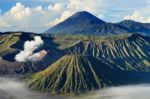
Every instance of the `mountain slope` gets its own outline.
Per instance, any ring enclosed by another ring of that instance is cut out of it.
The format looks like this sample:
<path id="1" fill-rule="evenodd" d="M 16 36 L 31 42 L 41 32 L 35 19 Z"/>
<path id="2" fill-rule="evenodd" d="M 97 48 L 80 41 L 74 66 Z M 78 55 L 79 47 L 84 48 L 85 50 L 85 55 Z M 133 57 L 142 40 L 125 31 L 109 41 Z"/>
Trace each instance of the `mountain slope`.
<path id="1" fill-rule="evenodd" d="M 73 15 L 72 16 L 68 18 L 64 21 L 60 23 L 46 31 L 44 32 L 47 33 L 69 33 L 73 34 L 78 33 L 84 33 L 82 32 L 86 33 L 88 31 L 84 32 L 87 27 L 90 26 L 99 24 L 103 24 L 105 23 L 104 21 L 99 19 L 93 15 L 85 11 L 81 11 L 83 12 L 78 12 Z"/>
<path id="2" fill-rule="evenodd" d="M 40 72 L 35 74 L 28 77 L 27 80 L 29 87 L 33 89 L 42 91 L 47 92 L 51 94 L 69 94 L 71 93 L 76 94 L 90 91 L 99 89 L 110 86 L 114 86 L 132 84 L 145 83 L 149 83 L 150 81 L 149 79 L 150 75 L 150 62 L 149 64 L 150 56 L 150 38 L 148 37 L 137 34 L 134 34 L 130 35 L 125 35 L 116 37 L 116 36 L 112 37 L 112 36 L 108 37 L 100 38 L 96 36 L 95 38 L 90 38 L 88 39 L 84 37 L 85 38 L 73 37 L 69 36 L 70 40 L 67 42 L 76 42 L 76 43 L 68 45 L 69 43 L 65 42 L 68 46 L 66 48 L 62 49 L 66 55 L 61 58 L 51 65 L 46 69 Z M 95 84 L 94 85 L 93 81 L 97 81 L 96 79 L 100 80 Z M 93 71 L 97 75 L 93 76 L 92 72 Z M 68 38 L 64 39 L 63 40 L 63 41 L 68 40 Z M 64 37 L 59 37 L 62 38 Z M 59 41 L 60 43 L 60 38 Z M 90 69 L 88 68 L 91 67 Z"/>
<path id="3" fill-rule="evenodd" d="M 99 19 L 93 15 L 85 11 L 81 12 L 78 12 L 73 15 L 64 21 L 56 25 L 45 32 L 45 33 L 60 34 L 82 34 L 95 35 L 93 34 L 101 35 L 118 34 L 125 33 L 129 33 L 129 29 L 125 27 L 115 24 L 111 23 L 107 23 Z"/>
<path id="4" fill-rule="evenodd" d="M 30 88 L 39 90 L 46 91 L 52 94 L 59 93 L 65 94 L 68 93 L 77 93 L 86 92 L 86 91 L 98 89 L 110 84 L 109 79 L 108 80 L 106 76 L 105 78 L 106 70 L 109 66 L 109 64 L 102 61 L 100 61 L 93 57 L 88 56 L 76 55 L 66 55 L 54 63 L 46 69 L 45 70 L 33 75 L 28 78 L 28 84 Z"/>
<path id="5" fill-rule="evenodd" d="M 112 35 L 113 34 L 114 35 L 126 33 L 129 33 L 131 31 L 127 28 L 116 24 L 110 23 L 106 23 L 104 24 L 98 25 L 94 25 L 90 27 L 87 27 L 87 30 L 83 32 L 90 34 L 103 35 Z"/>
<path id="6" fill-rule="evenodd" d="M 131 32 L 144 33 L 148 35 L 150 35 L 150 23 L 142 23 L 130 20 L 125 20 L 118 23 L 118 25 L 120 25 L 129 29 Z"/>
<path id="7" fill-rule="evenodd" d="M 150 35 L 150 24 L 148 23 L 143 23 L 137 22 L 130 20 L 125 20 L 118 23 L 109 23 L 102 21 L 104 20 L 99 19 L 93 15 L 88 12 L 84 11 L 80 12 L 78 12 L 73 15 L 62 22 L 56 25 L 44 32 L 44 33 L 49 34 L 79 34 L 98 35 L 109 35 L 114 34 L 131 33 L 141 33 L 146 35 Z"/>
<path id="8" fill-rule="evenodd" d="M 28 85 L 31 89 L 37 90 L 49 93 L 50 94 L 81 94 L 86 92 L 93 91 L 107 87 L 112 86 L 140 83 L 146 82 L 150 82 L 149 77 L 150 77 L 150 73 L 147 72 L 133 71 L 120 70 L 116 65 L 107 61 L 105 61 L 99 60 L 91 56 L 77 55 L 65 55 L 46 69 L 42 71 L 32 75 L 24 77 Z"/>
<path id="9" fill-rule="evenodd" d="M 32 34 L 26 33 L 28 34 L 16 33 L 11 33 L 9 34 L 4 34 L 0 36 L 1 41 L 0 46 L 0 74 L 24 74 L 28 73 L 37 72 L 44 69 L 51 64 L 66 54 L 78 54 L 92 56 L 96 58 L 108 61 L 117 65 L 120 69 L 124 70 L 137 71 L 149 71 L 150 61 L 149 63 L 150 57 L 150 38 L 148 37 L 137 34 L 129 35 L 108 36 L 104 37 L 100 36 L 92 36 L 68 35 L 68 37 L 64 35 L 62 36 L 57 36 L 53 37 L 46 35 L 45 36 L 40 34 L 42 38 L 44 41 L 44 46 L 37 50 L 46 50 L 48 53 L 46 57 L 42 60 L 37 62 L 27 62 L 23 63 L 17 62 L 14 59 L 15 55 L 21 50 L 23 49 L 23 45 L 26 40 L 30 40 L 37 34 Z"/>
<path id="10" fill-rule="evenodd" d="M 150 67 L 150 61 L 149 63 L 150 57 L 150 38 L 148 37 L 137 34 L 130 35 L 132 36 L 121 38 L 117 37 L 116 39 L 112 40 L 111 39 L 112 37 L 109 38 L 105 40 L 98 39 L 94 38 L 96 39 L 92 41 L 80 41 L 66 49 L 65 50 L 66 53 L 70 54 L 80 54 L 93 56 L 98 58 L 110 61 L 120 66 L 121 69 L 126 70 L 144 71 L 148 71 L 150 70 L 149 65 Z"/>
<path id="11" fill-rule="evenodd" d="M 73 15 L 62 22 L 56 25 L 45 32 L 45 33 L 60 34 L 86 34 L 91 35 L 89 34 L 93 35 L 95 34 L 100 35 L 104 35 L 115 34 L 128 33 L 129 31 L 130 30 L 125 27 L 115 24 L 111 23 L 107 23 L 102 20 L 99 19 L 93 15 L 85 11 L 81 12 L 78 12 Z"/>
<path id="12" fill-rule="evenodd" d="M 0 35 L 0 51 L 2 50 L 0 57 L 0 75 L 15 75 L 13 74 L 20 75 L 20 74 L 27 75 L 31 75 L 26 77 L 30 88 L 37 89 L 41 91 L 48 92 L 51 94 L 56 93 L 63 93 L 65 94 L 70 93 L 74 93 L 87 92 L 93 90 L 100 89 L 109 86 L 115 86 L 128 84 L 145 83 L 150 82 L 149 78 L 150 76 L 150 37 L 146 36 L 143 36 L 139 34 L 124 34 L 111 36 L 83 35 L 49 35 L 25 33 L 5 33 Z M 32 40 L 34 36 L 40 35 L 45 44 L 40 48 L 35 51 L 47 50 L 48 54 L 42 60 L 35 62 L 18 62 L 14 60 L 14 56 L 18 53 L 23 49 L 24 42 L 28 40 Z"/>

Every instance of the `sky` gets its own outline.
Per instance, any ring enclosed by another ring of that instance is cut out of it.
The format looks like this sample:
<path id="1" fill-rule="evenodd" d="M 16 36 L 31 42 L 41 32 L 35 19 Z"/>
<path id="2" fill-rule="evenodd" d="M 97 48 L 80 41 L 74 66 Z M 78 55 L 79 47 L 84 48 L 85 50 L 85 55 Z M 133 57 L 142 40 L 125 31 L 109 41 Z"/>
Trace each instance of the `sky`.
<path id="1" fill-rule="evenodd" d="M 129 19 L 145 23 L 150 23 L 150 10 L 149 12 L 150 6 L 150 0 L 0 0 L 0 30 L 1 32 L 8 31 L 23 31 L 34 32 L 38 33 L 43 32 L 49 28 L 64 20 L 73 14 L 80 11 L 87 11 L 91 13 L 101 19 L 107 22 L 118 22 L 126 19 L 130 20 Z"/>

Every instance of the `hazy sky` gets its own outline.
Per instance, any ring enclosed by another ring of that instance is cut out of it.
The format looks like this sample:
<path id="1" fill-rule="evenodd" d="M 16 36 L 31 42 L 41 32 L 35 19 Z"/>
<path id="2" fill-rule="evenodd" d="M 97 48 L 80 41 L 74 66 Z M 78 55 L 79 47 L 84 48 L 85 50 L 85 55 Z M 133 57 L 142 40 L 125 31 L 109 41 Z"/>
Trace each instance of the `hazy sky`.
<path id="1" fill-rule="evenodd" d="M 11 31 L 9 30 L 15 31 L 20 30 L 24 31 L 41 32 L 45 31 L 45 30 L 54 25 L 62 21 L 68 17 L 76 12 L 85 10 L 90 12 L 96 16 L 108 22 L 118 22 L 124 19 L 131 19 L 136 21 L 145 22 L 150 22 L 150 11 L 149 13 L 150 5 L 150 0 L 0 0 L 0 31 Z"/>

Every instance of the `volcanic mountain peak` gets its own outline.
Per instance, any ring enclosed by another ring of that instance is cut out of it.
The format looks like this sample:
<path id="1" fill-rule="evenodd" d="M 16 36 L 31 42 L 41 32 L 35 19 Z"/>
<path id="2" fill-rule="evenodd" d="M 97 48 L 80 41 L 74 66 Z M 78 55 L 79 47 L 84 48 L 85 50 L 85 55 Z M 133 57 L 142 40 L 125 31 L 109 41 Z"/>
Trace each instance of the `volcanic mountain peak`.
<path id="1" fill-rule="evenodd" d="M 106 23 L 95 16 L 90 13 L 86 11 L 80 11 L 82 12 L 78 12 L 73 15 L 67 19 L 72 19 L 72 21 L 78 21 L 76 20 L 83 21 L 87 20 L 88 22 L 92 21 L 91 22 L 90 24 L 102 24 Z M 92 23 L 92 22 L 93 22 L 94 23 Z"/>
<path id="2" fill-rule="evenodd" d="M 78 12 L 68 18 L 62 22 L 47 30 L 45 33 L 78 33 L 83 32 L 84 29 L 87 29 L 88 26 L 100 24 L 104 24 L 107 22 L 105 22 L 102 20 L 101 20 L 95 16 L 89 13 L 90 12 L 83 11 L 82 12 Z"/>
<path id="3" fill-rule="evenodd" d="M 103 81 L 103 74 L 102 76 L 103 69 L 100 68 L 105 67 L 109 67 L 109 66 L 101 61 L 100 61 L 95 58 L 90 56 L 76 55 L 66 55 L 54 63 L 48 68 L 45 70 L 32 76 L 28 78 L 29 87 L 34 88 L 32 89 L 37 89 L 49 92 L 52 94 L 55 93 L 77 93 L 84 92 L 101 88 L 105 86 L 105 84 Z"/>
<path id="4" fill-rule="evenodd" d="M 90 13 L 86 11 L 80 11 L 82 12 L 78 12 L 68 18 L 62 22 L 56 25 L 44 32 L 45 33 L 62 34 L 79 34 L 98 35 L 120 34 L 127 33 L 140 33 L 148 35 L 150 34 L 150 23 L 144 23 L 138 22 L 131 20 L 125 20 L 118 23 L 108 23 L 98 18 Z"/>

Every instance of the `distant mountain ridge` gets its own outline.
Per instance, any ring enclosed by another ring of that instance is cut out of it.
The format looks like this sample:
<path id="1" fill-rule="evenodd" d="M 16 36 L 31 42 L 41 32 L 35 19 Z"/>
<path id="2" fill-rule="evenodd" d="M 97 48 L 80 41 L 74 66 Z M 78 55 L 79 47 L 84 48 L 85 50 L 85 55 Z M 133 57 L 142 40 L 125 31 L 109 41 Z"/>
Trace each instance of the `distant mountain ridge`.
<path id="1" fill-rule="evenodd" d="M 129 29 L 130 32 L 136 32 L 141 33 L 139 32 L 143 33 L 150 34 L 150 23 L 142 23 L 131 20 L 125 20 L 118 23 L 118 25 L 120 25 Z"/>
<path id="2" fill-rule="evenodd" d="M 130 20 L 125 20 L 118 23 L 108 23 L 100 19 L 93 15 L 88 12 L 84 11 L 80 12 L 78 12 L 73 15 L 62 22 L 45 31 L 44 33 L 49 34 L 49 33 L 54 34 L 86 34 L 90 35 L 88 34 L 94 35 L 92 34 L 101 35 L 117 34 L 128 33 L 142 33 L 148 35 L 150 34 L 150 23 L 143 23 L 137 22 Z"/>

